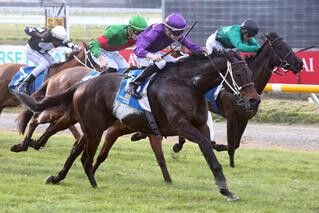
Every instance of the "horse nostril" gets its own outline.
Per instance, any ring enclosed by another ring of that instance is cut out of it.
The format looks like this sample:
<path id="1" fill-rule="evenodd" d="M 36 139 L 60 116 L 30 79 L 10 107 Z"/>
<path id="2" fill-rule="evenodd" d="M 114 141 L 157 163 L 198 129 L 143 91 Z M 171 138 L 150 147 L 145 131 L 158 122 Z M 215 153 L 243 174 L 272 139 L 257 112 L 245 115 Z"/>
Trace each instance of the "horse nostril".
<path id="1" fill-rule="evenodd" d="M 249 99 L 249 102 L 251 107 L 255 107 L 259 105 L 260 104 L 260 100 L 258 99 L 252 98 L 254 99 Z"/>

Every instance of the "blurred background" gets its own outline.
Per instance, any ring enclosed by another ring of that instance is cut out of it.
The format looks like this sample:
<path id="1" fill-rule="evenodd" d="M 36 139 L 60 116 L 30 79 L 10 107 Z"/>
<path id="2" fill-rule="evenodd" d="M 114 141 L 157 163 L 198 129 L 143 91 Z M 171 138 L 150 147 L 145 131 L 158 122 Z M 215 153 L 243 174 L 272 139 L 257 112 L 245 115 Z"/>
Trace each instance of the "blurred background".
<path id="1" fill-rule="evenodd" d="M 276 32 L 281 36 L 294 48 L 300 48 L 318 44 L 319 36 L 319 0 L 106 0 L 92 0 L 88 1 L 80 0 L 51 1 L 37 0 L 0 0 L 0 21 L 1 25 L 0 40 L 1 43 L 10 42 L 19 43 L 27 38 L 22 29 L 27 25 L 36 25 L 43 26 L 45 21 L 44 14 L 44 9 L 47 5 L 64 2 L 69 8 L 69 22 L 71 37 L 76 40 L 89 40 L 99 35 L 103 30 L 106 25 L 113 24 L 127 23 L 128 19 L 133 15 L 138 14 L 142 15 L 147 18 L 149 24 L 161 22 L 166 15 L 172 12 L 178 12 L 184 15 L 190 25 L 196 19 L 198 22 L 195 28 L 191 33 L 190 36 L 194 42 L 201 45 L 205 45 L 206 38 L 218 28 L 225 25 L 239 24 L 246 19 L 255 19 L 260 26 L 262 32 Z"/>

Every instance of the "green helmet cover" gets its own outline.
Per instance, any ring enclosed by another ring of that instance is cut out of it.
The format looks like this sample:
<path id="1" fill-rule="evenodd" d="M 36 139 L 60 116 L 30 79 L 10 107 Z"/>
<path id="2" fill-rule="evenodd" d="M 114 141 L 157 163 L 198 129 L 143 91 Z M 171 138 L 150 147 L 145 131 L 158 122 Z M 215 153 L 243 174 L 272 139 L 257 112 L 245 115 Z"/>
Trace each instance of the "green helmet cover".
<path id="1" fill-rule="evenodd" d="M 147 23 L 145 19 L 143 17 L 139 16 L 133 16 L 129 21 L 129 26 L 135 30 L 138 31 L 142 31 L 147 27 Z"/>

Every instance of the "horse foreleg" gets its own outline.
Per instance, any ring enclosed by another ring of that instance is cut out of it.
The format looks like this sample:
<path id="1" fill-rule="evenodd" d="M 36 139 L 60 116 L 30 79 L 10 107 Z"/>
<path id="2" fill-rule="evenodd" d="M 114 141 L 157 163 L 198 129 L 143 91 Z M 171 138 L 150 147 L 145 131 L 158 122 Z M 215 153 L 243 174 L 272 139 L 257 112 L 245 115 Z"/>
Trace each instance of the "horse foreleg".
<path id="1" fill-rule="evenodd" d="M 105 141 L 101 149 L 99 154 L 93 167 L 93 173 L 94 175 L 96 171 L 100 164 L 105 161 L 108 156 L 108 154 L 113 145 L 120 136 L 131 133 L 133 131 L 127 128 L 121 128 L 121 126 L 117 125 L 115 127 L 115 125 L 108 128 L 105 138 Z"/>
<path id="2" fill-rule="evenodd" d="M 163 177 L 165 182 L 170 183 L 172 182 L 170 175 L 167 168 L 165 158 L 162 149 L 162 139 L 157 136 L 151 135 L 149 135 L 149 140 L 154 153 L 157 160 L 157 162 L 161 169 Z"/>
<path id="3" fill-rule="evenodd" d="M 62 170 L 55 176 L 50 176 L 46 179 L 46 183 L 49 184 L 49 183 L 54 184 L 58 183 L 59 182 L 65 178 L 68 172 L 76 158 L 80 155 L 84 148 L 85 141 L 83 135 L 80 139 L 75 142 L 69 156 L 66 161 Z"/>
<path id="4" fill-rule="evenodd" d="M 231 130 L 226 134 L 229 134 L 229 132 L 231 132 L 230 134 L 233 136 L 229 137 L 231 138 L 231 146 L 228 147 L 228 152 L 229 156 L 230 164 L 231 167 L 235 167 L 234 158 L 235 151 L 238 147 L 239 149 L 241 139 L 244 132 L 246 128 L 248 121 L 247 119 L 236 119 L 236 121 L 233 121 L 237 123 L 233 129 L 229 129 Z"/>
<path id="5" fill-rule="evenodd" d="M 71 125 L 73 126 L 69 127 L 69 129 L 76 140 L 78 140 L 79 139 L 81 135 L 79 131 L 78 130 L 75 125 Z"/>
<path id="6" fill-rule="evenodd" d="M 28 147 L 33 143 L 32 138 L 32 136 L 35 130 L 39 124 L 37 120 L 37 119 L 33 118 L 35 117 L 33 115 L 32 119 L 29 124 L 28 130 L 26 136 L 22 142 L 23 143 L 13 145 L 10 149 L 12 152 L 16 152 L 27 151 Z"/>
<path id="7" fill-rule="evenodd" d="M 227 198 L 232 201 L 240 198 L 229 191 L 227 186 L 226 179 L 223 173 L 221 164 L 218 161 L 213 151 L 213 147 L 209 138 L 209 129 L 206 124 L 202 126 L 198 129 L 186 121 L 179 121 L 176 127 L 179 134 L 189 140 L 198 144 L 200 149 L 208 164 L 215 178 L 216 185 L 217 185 L 221 194 L 228 197 Z"/>

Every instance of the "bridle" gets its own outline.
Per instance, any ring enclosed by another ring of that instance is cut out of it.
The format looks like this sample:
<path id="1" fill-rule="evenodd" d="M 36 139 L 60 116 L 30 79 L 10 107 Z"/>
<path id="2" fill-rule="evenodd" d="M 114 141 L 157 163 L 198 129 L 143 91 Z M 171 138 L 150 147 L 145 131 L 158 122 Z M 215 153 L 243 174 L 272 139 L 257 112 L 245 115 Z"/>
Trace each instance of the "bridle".
<path id="1" fill-rule="evenodd" d="M 270 71 L 272 73 L 281 74 L 278 71 L 278 70 L 280 67 L 284 69 L 288 69 L 289 64 L 286 59 L 289 58 L 287 57 L 294 53 L 292 50 L 287 53 L 283 58 L 280 57 L 276 51 L 277 47 L 275 45 L 276 42 L 283 40 L 283 38 L 279 37 L 277 38 L 272 41 L 268 38 L 267 39 L 269 44 L 275 55 L 279 60 L 281 65 L 277 66 L 275 70 L 269 70 L 267 67 L 268 71 Z"/>
<path id="2" fill-rule="evenodd" d="M 85 47 L 83 47 L 84 49 L 84 63 L 77 57 L 74 55 L 73 54 L 74 59 L 82 65 L 82 66 L 93 69 L 95 72 L 96 70 L 94 64 L 93 66 L 94 61 L 93 63 L 92 60 L 89 55 L 90 51 L 90 49 L 88 50 L 87 51 Z"/>
<path id="3" fill-rule="evenodd" d="M 255 85 L 254 82 L 250 82 L 245 84 L 241 86 L 238 85 L 233 76 L 233 70 L 232 72 L 233 66 L 234 66 L 243 64 L 247 66 L 247 65 L 246 61 L 242 60 L 231 63 L 228 59 L 227 62 L 227 71 L 224 76 L 219 69 L 218 69 L 210 55 L 208 55 L 208 58 L 216 71 L 217 71 L 220 76 L 221 76 L 222 80 L 218 87 L 219 87 L 219 91 L 222 88 L 224 83 L 232 90 L 234 95 L 238 98 L 241 99 L 241 96 L 240 91 L 245 88 L 250 86 L 254 86 Z M 226 78 L 229 73 L 232 82 L 232 86 L 226 79 Z"/>

